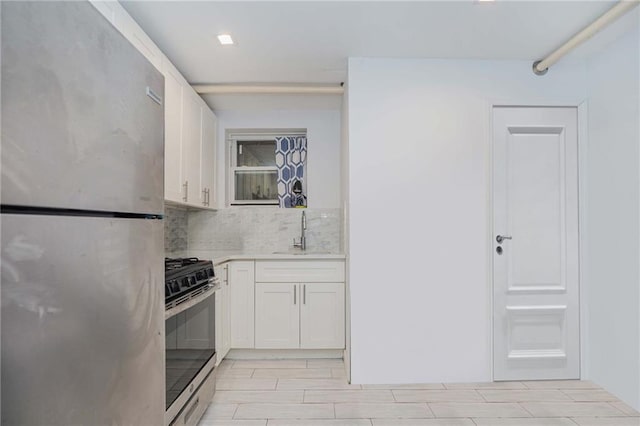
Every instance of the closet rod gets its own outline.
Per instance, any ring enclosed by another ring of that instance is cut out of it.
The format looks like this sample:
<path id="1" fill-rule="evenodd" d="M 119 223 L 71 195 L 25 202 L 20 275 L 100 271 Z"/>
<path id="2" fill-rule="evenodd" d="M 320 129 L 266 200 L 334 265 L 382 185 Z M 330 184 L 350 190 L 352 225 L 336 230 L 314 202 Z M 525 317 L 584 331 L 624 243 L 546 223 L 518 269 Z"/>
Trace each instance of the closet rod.
<path id="1" fill-rule="evenodd" d="M 570 51 L 621 16 L 640 4 L 640 0 L 621 0 L 603 15 L 575 35 L 565 43 L 546 57 L 533 63 L 533 72 L 537 75 L 543 75 L 547 73 L 549 67 L 558 61 Z"/>
<path id="2" fill-rule="evenodd" d="M 335 95 L 344 93 L 343 85 L 324 85 L 302 84 L 193 84 L 192 86 L 197 93 L 202 94 L 320 94 Z"/>

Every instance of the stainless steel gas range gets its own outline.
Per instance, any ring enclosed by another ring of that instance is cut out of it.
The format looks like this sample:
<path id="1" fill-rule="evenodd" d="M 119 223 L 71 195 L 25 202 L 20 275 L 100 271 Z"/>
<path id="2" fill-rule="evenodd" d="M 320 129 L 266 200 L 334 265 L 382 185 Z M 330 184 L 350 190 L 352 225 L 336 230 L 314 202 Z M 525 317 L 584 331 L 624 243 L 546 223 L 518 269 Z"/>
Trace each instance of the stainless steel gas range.
<path id="1" fill-rule="evenodd" d="M 212 399 L 215 388 L 215 372 L 214 368 L 216 361 L 215 336 L 215 293 L 219 288 L 219 282 L 214 273 L 212 262 L 191 258 L 165 259 L 165 302 L 166 356 L 166 408 L 165 425 L 196 425 Z"/>

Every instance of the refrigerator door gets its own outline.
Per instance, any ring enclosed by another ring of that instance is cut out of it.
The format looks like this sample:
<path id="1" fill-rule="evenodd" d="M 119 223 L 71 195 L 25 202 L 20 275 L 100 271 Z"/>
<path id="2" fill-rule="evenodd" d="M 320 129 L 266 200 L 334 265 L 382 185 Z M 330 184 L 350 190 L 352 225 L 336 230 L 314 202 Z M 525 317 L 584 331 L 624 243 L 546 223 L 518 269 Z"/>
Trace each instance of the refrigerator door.
<path id="1" fill-rule="evenodd" d="M 164 373 L 164 300 L 163 225 L 162 220 L 119 219 L 83 217 L 39 216 L 3 214 L 1 226 L 1 349 L 2 425 L 163 425 L 165 412 Z"/>
<path id="2" fill-rule="evenodd" d="M 87 2 L 1 2 L 1 71 L 2 149 L 1 156 L 2 204 L 158 214 L 163 212 L 164 139 L 163 106 L 146 93 L 148 88 L 159 97 L 163 98 L 164 78 L 150 63 Z"/>

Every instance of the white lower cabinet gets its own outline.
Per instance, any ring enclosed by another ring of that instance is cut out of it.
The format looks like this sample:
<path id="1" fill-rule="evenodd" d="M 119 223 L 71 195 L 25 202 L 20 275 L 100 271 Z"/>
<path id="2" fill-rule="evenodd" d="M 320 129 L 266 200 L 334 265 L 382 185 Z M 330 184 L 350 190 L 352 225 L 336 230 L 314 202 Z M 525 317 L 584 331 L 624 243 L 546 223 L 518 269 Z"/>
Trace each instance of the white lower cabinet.
<path id="1" fill-rule="evenodd" d="M 254 338 L 254 326 L 255 310 L 254 306 L 255 286 L 255 282 L 254 261 L 234 261 L 229 264 L 228 275 L 230 294 L 230 301 L 229 305 L 230 313 L 230 325 L 231 335 L 230 342 L 231 348 L 246 349 L 255 347 Z"/>
<path id="2" fill-rule="evenodd" d="M 342 349 L 345 345 L 345 326 L 344 283 L 256 283 L 255 330 L 255 347 L 259 349 L 290 349 L 294 348 L 313 349 Z"/>
<path id="3" fill-rule="evenodd" d="M 256 320 L 255 333 L 255 344 L 258 349 L 284 349 L 299 348 L 299 334 L 300 330 L 299 311 L 299 297 L 298 290 L 299 284 L 283 283 L 256 283 L 255 306 L 255 316 Z"/>
<path id="4" fill-rule="evenodd" d="M 307 349 L 343 349 L 345 345 L 345 283 L 307 283 L 302 285 L 302 304 L 300 304 L 300 348 Z"/>
<path id="5" fill-rule="evenodd" d="M 217 359 L 216 366 L 225 358 L 230 349 L 230 290 L 228 278 L 228 264 L 224 264 L 216 267 L 216 274 L 220 279 L 220 290 L 216 293 L 215 300 L 215 335 Z"/>

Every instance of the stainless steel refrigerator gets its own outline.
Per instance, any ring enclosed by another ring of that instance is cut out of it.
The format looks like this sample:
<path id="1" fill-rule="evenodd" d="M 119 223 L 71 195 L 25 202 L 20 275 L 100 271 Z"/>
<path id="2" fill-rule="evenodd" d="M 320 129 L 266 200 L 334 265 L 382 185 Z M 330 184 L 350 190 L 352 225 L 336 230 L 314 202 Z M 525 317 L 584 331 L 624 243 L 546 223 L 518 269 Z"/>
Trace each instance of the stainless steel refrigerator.
<path id="1" fill-rule="evenodd" d="M 87 2 L 1 2 L 1 205 L 1 416 L 3 424 L 51 425 L 164 425 L 164 374 L 163 211 L 163 76 Z"/>

